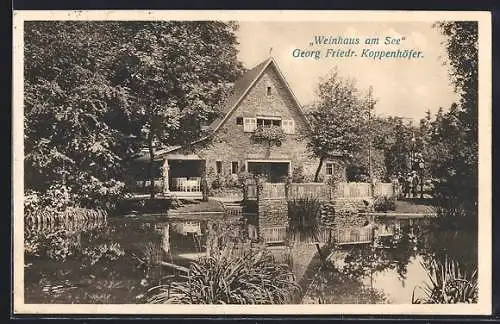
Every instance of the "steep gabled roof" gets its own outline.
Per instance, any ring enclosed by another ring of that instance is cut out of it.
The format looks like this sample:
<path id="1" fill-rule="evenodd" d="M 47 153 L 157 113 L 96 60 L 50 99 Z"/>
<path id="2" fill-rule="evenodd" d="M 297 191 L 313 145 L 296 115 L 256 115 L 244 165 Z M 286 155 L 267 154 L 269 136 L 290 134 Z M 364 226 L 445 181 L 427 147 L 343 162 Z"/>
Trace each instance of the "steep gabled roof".
<path id="1" fill-rule="evenodd" d="M 267 66 L 271 59 L 269 58 L 244 73 L 241 78 L 236 81 L 232 89 L 231 94 L 224 103 L 222 111 L 220 112 L 220 116 L 215 119 L 209 126 L 212 131 L 214 131 L 219 128 L 228 115 L 244 96 L 248 91 L 251 87 L 255 80 L 260 76 Z"/>
<path id="2" fill-rule="evenodd" d="M 209 126 L 210 134 L 203 137 L 190 144 L 194 144 L 206 140 L 219 129 L 230 115 L 238 106 L 241 101 L 252 88 L 269 65 L 273 64 L 281 80 L 291 95 L 292 99 L 308 127 L 311 127 L 299 102 L 274 59 L 270 57 L 246 72 L 234 84 L 231 94 L 223 104 L 223 107 L 219 117 L 214 120 Z M 157 159 L 160 159 L 167 154 L 175 151 L 182 147 L 178 147 L 163 151 L 157 155 Z"/>
<path id="3" fill-rule="evenodd" d="M 212 122 L 210 126 L 212 133 L 217 131 L 222 126 L 225 121 L 257 81 L 269 65 L 273 64 L 281 80 L 285 85 L 291 95 L 294 102 L 307 123 L 307 120 L 299 102 L 289 85 L 274 59 L 270 57 L 248 71 L 235 83 L 231 96 L 226 101 L 221 112 L 221 115 Z"/>

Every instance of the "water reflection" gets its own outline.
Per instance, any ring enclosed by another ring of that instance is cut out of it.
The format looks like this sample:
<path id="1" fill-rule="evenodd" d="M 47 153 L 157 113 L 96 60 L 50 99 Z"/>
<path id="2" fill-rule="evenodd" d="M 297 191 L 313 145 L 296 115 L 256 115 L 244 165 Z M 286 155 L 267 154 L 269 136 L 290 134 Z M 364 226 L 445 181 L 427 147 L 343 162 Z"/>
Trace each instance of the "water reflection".
<path id="1" fill-rule="evenodd" d="M 432 286 L 428 276 L 429 264 L 436 260 L 440 262 L 450 257 L 454 260 L 459 260 L 463 271 L 473 271 L 477 263 L 473 247 L 475 243 L 475 236 L 461 231 L 436 229 L 427 218 L 419 221 L 411 221 L 405 220 L 390 224 L 386 222 L 377 224 L 378 227 L 392 226 L 395 230 L 394 235 L 378 237 L 369 244 L 347 245 L 339 247 L 331 254 L 331 260 L 335 266 L 334 274 L 319 274 L 319 286 L 325 286 L 313 293 L 318 300 L 343 303 L 349 303 L 353 299 L 348 297 L 340 298 L 332 295 L 330 286 L 347 285 L 349 290 L 354 294 L 370 297 L 365 302 L 376 303 L 386 302 L 402 304 L 409 304 L 424 297 L 425 289 L 422 287 Z M 372 295 L 367 295 L 367 290 Z"/>
<path id="2" fill-rule="evenodd" d="M 38 240 L 28 242 L 32 249 L 26 249 L 25 286 L 26 303 L 143 303 L 146 289 L 162 283 L 170 276 L 179 274 L 172 264 L 187 267 L 192 260 L 217 251 L 229 241 L 242 241 L 244 228 L 217 221 L 170 220 L 160 219 L 146 221 L 137 219 L 117 218 L 98 228 L 91 228 L 85 231 L 73 231 L 63 230 L 40 236 Z M 319 273 L 309 287 L 302 303 L 411 303 L 413 292 L 420 299 L 421 290 L 414 288 L 423 285 L 428 279 L 422 264 L 428 264 L 430 260 L 440 260 L 448 256 L 460 259 L 467 269 L 475 269 L 477 257 L 474 247 L 478 239 L 475 235 L 454 230 L 444 231 L 432 227 L 426 220 L 419 222 L 384 220 L 378 219 L 375 228 L 376 233 L 391 233 L 391 235 L 379 235 L 377 239 L 367 244 L 347 245 L 335 249 L 329 258 L 335 266 L 333 270 Z M 307 268 L 307 264 L 300 264 L 300 254 L 295 246 L 297 258 L 288 262 L 298 269 Z M 287 249 L 285 253 L 274 253 L 285 260 L 292 254 Z"/>
<path id="3" fill-rule="evenodd" d="M 25 262 L 25 294 L 27 303 L 126 303 L 141 302 L 141 296 L 147 288 L 160 283 L 163 277 L 174 274 L 175 270 L 159 265 L 164 261 L 186 266 L 192 260 L 204 254 L 206 250 L 206 222 L 177 221 L 172 223 L 163 221 L 150 222 L 134 221 L 123 219 L 112 219 L 104 226 L 85 231 L 60 231 L 45 235 L 39 235 L 39 239 L 33 243 L 34 248 L 26 253 Z"/>

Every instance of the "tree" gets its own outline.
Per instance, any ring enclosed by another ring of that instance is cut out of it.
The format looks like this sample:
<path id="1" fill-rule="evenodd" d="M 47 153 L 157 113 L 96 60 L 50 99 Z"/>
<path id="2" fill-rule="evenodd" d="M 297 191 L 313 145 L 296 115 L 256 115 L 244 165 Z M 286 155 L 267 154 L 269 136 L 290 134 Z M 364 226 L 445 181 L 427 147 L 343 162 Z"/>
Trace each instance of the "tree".
<path id="1" fill-rule="evenodd" d="M 110 64 L 123 37 L 116 23 L 88 22 L 27 22 L 25 26 L 24 71 L 25 78 L 24 91 L 25 186 L 27 190 L 33 190 L 44 193 L 52 190 L 65 191 L 69 190 L 79 204 L 97 206 L 114 201 L 122 190 L 123 158 L 133 150 L 128 139 L 129 134 L 127 124 L 122 122 L 120 128 L 116 125 L 129 114 L 130 98 L 128 90 L 120 85 L 114 85 L 109 82 Z"/>
<path id="2" fill-rule="evenodd" d="M 461 96 L 457 105 L 452 105 L 448 113 L 436 116 L 434 131 L 443 134 L 444 143 L 437 140 L 433 143 L 441 146 L 446 145 L 449 153 L 441 158 L 448 172 L 433 170 L 445 180 L 448 193 L 453 197 L 469 203 L 473 206 L 477 205 L 478 173 L 478 27 L 477 22 L 455 21 L 457 22 L 442 22 L 435 24 L 445 37 L 444 45 L 448 54 L 447 63 L 450 69 L 450 80 L 454 84 L 456 92 Z"/>
<path id="3" fill-rule="evenodd" d="M 143 145 L 149 146 L 151 162 L 154 158 L 153 144 L 173 145 L 190 141 L 201 133 L 201 124 L 213 118 L 217 113 L 216 105 L 242 69 L 236 58 L 236 24 L 217 22 L 83 22 L 28 22 L 25 26 L 25 124 L 25 183 L 27 189 L 42 192 L 62 187 L 71 191 L 76 204 L 95 206 L 114 202 L 122 194 L 127 166 Z"/>
<path id="4" fill-rule="evenodd" d="M 188 144 L 202 135 L 202 125 L 210 121 L 218 114 L 217 105 L 223 99 L 229 88 L 242 71 L 241 63 L 237 59 L 236 39 L 235 32 L 238 26 L 234 23 L 212 22 L 172 22 L 129 23 L 132 29 L 138 29 L 129 42 L 123 44 L 116 60 L 117 70 L 114 83 L 127 87 L 136 98 L 133 116 L 136 126 L 137 135 L 148 149 L 150 161 L 148 175 L 151 185 L 151 198 L 154 197 L 153 185 L 154 181 L 151 170 L 155 156 L 155 146 L 182 145 Z"/>
<path id="5" fill-rule="evenodd" d="M 336 68 L 330 73 L 328 77 L 320 82 L 317 93 L 319 98 L 318 102 L 314 105 L 308 117 L 311 125 L 311 130 L 306 134 L 307 146 L 312 154 L 320 159 L 319 163 L 315 176 L 315 182 L 318 182 L 320 171 L 324 162 L 332 153 L 351 154 L 359 149 L 360 144 L 363 138 L 363 130 L 366 125 L 366 115 L 368 111 L 367 100 L 360 97 L 359 92 L 353 80 L 345 79 L 340 76 Z"/>

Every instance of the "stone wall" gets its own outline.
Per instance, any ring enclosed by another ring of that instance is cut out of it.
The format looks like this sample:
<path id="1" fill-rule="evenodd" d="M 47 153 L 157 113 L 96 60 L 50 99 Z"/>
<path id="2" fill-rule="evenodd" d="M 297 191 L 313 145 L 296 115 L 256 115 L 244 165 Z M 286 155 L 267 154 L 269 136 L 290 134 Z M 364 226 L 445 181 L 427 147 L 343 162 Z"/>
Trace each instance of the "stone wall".
<path id="1" fill-rule="evenodd" d="M 330 210 L 335 209 L 334 219 L 328 218 L 324 221 L 326 221 L 333 224 L 335 229 L 341 229 L 345 228 L 354 227 L 364 226 L 369 219 L 368 217 L 360 214 L 361 213 L 371 211 L 373 208 L 373 202 L 365 199 L 353 198 L 339 198 L 327 204 L 326 208 Z"/>
<path id="2" fill-rule="evenodd" d="M 325 227 L 340 230 L 347 228 L 364 226 L 370 218 L 362 214 L 373 210 L 373 203 L 372 199 L 356 198 L 337 198 L 331 201 L 324 201 L 321 208 L 319 221 L 320 227 Z M 288 203 L 285 195 L 274 189 L 283 189 L 282 186 L 277 186 L 274 184 L 264 184 L 256 201 L 247 202 L 246 210 L 254 210 L 257 214 L 254 220 L 248 222 L 255 224 L 259 231 L 259 236 L 262 237 L 263 233 L 262 228 L 279 227 L 288 227 Z"/>
<path id="3" fill-rule="evenodd" d="M 275 227 L 288 226 L 288 207 L 287 203 L 285 199 L 259 199 L 258 204 L 258 220 L 259 234 L 263 235 L 262 234 L 262 229 L 268 227 Z"/>

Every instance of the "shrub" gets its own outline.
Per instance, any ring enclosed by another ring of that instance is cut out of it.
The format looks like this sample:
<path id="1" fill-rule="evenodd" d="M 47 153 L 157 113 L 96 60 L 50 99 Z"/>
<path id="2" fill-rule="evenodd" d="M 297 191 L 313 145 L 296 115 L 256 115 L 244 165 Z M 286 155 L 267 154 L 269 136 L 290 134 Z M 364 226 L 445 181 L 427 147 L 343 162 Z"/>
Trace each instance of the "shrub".
<path id="1" fill-rule="evenodd" d="M 214 178 L 211 185 L 212 189 L 216 189 L 223 188 L 225 186 L 225 182 L 224 178 L 219 175 L 218 176 Z"/>
<path id="2" fill-rule="evenodd" d="M 421 288 L 424 294 L 424 298 L 415 298 L 415 288 L 412 297 L 412 304 L 443 304 L 466 303 L 477 303 L 478 295 L 478 282 L 477 269 L 469 273 L 462 269 L 462 265 L 455 260 L 446 257 L 443 261 L 434 259 L 426 264 L 421 263 L 429 278 L 429 282 L 425 283 L 423 287 L 414 287 Z"/>
<path id="3" fill-rule="evenodd" d="M 394 211 L 396 209 L 395 202 L 394 198 L 389 198 L 386 196 L 380 196 L 375 199 L 373 205 L 375 211 L 380 212 Z"/>
<path id="4" fill-rule="evenodd" d="M 304 174 L 304 171 L 302 166 L 298 166 L 298 167 L 293 168 L 291 182 L 296 183 L 301 183 L 305 182 L 306 178 Z"/>
<path id="5" fill-rule="evenodd" d="M 268 251 L 262 250 L 248 252 L 241 255 L 218 255 L 211 257 L 203 258 L 191 263 L 187 274 L 172 278 L 166 283 L 148 290 L 147 302 L 152 303 L 197 304 L 283 304 L 290 303 L 298 287 L 288 266 L 282 263 L 277 263 Z"/>

